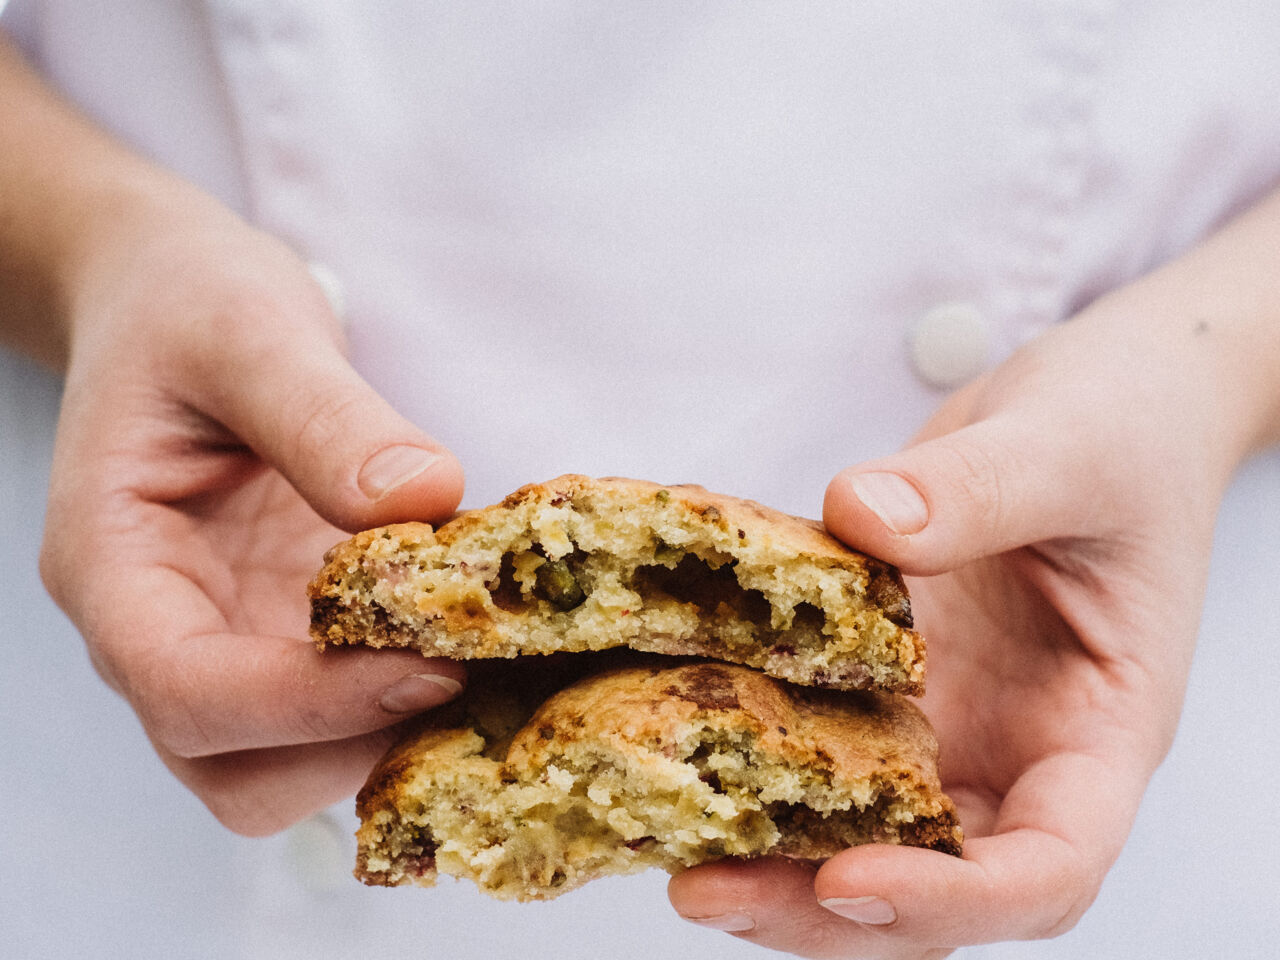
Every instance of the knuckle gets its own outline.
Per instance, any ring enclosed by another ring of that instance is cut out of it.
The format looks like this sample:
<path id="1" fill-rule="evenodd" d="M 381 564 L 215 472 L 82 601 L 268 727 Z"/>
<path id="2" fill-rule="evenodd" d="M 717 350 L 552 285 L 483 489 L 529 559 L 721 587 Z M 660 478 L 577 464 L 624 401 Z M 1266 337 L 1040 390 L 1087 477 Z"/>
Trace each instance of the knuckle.
<path id="1" fill-rule="evenodd" d="M 948 444 L 948 451 L 955 465 L 952 474 L 967 505 L 977 510 L 983 519 L 990 522 L 998 519 L 1003 509 L 1004 497 L 1003 482 L 1004 464 L 989 443 L 961 436 L 954 436 Z"/>
<path id="2" fill-rule="evenodd" d="M 273 347 L 282 323 L 282 311 L 270 298 L 255 291 L 234 287 L 220 291 L 217 308 L 209 309 L 200 303 L 178 315 L 187 317 L 171 334 L 174 349 L 178 349 L 187 365 L 200 374 L 201 381 L 216 384 L 224 377 L 228 356 L 236 358 L 241 362 L 251 362 Z"/>
<path id="3" fill-rule="evenodd" d="M 293 713 L 291 724 L 293 741 L 302 743 L 324 742 L 341 739 L 350 735 L 351 731 L 344 729 L 333 716 L 313 706 L 308 706 Z"/>
<path id="4" fill-rule="evenodd" d="M 141 704 L 134 700 L 135 711 L 149 736 L 171 754 L 184 759 L 202 758 L 217 753 L 220 747 L 190 711 L 180 711 L 178 716 L 170 707 L 160 708 L 146 704 Z"/>
<path id="5" fill-rule="evenodd" d="M 356 427 L 368 419 L 361 414 L 365 406 L 364 399 L 357 391 L 349 388 L 317 392 L 309 398 L 305 409 L 295 411 L 297 425 L 290 431 L 292 457 L 297 460 L 322 456 L 334 449 L 335 443 L 358 433 Z"/>
<path id="6" fill-rule="evenodd" d="M 177 680 L 177 673 L 160 662 L 150 661 L 143 667 L 132 670 L 127 684 L 128 696 L 133 708 L 149 737 L 170 754 L 185 759 L 204 757 L 220 752 L 223 748 L 200 704 Z"/>
<path id="7" fill-rule="evenodd" d="M 788 930 L 790 942 L 803 946 L 812 956 L 858 960 L 876 960 L 885 956 L 883 943 L 870 943 L 866 933 L 860 929 L 850 930 L 848 921 L 832 920 L 823 920 Z"/>
<path id="8" fill-rule="evenodd" d="M 951 462 L 942 468 L 950 489 L 947 499 L 960 508 L 957 520 L 962 520 L 967 528 L 981 535 L 981 540 L 993 550 L 1022 546 L 1039 536 L 1038 529 L 1046 519 L 1041 516 L 1028 528 L 1027 497 L 1033 495 L 1051 503 L 1056 499 L 1051 490 L 1045 488 L 1047 465 L 1038 462 L 1031 444 L 1019 448 L 1017 439 L 995 434 L 995 430 L 984 430 L 979 433 L 961 432 L 943 439 L 944 457 Z"/>
<path id="9" fill-rule="evenodd" d="M 336 336 L 341 329 L 323 308 L 324 298 L 307 272 L 288 252 L 281 249 L 258 249 L 264 258 L 258 268 L 232 277 L 219 276 L 216 299 L 200 301 L 202 308 L 192 314 L 191 343 L 196 346 L 211 339 L 211 333 L 223 338 L 223 342 L 252 357 L 260 348 L 301 332 Z M 285 252 L 285 260 L 268 263 L 273 254 Z M 277 245 L 272 238 L 262 235 L 272 248 Z"/>
<path id="10" fill-rule="evenodd" d="M 341 351 L 339 331 L 334 324 L 326 323 L 324 311 L 313 310 L 309 298 L 297 296 L 296 292 L 251 281 L 222 291 L 214 308 L 200 302 L 187 311 L 191 318 L 186 327 L 171 336 L 178 360 L 192 375 L 187 382 L 198 385 L 201 396 L 211 398 L 218 406 L 235 409 L 249 386 L 260 388 L 279 382 L 283 367 L 310 363 L 322 351 Z"/>

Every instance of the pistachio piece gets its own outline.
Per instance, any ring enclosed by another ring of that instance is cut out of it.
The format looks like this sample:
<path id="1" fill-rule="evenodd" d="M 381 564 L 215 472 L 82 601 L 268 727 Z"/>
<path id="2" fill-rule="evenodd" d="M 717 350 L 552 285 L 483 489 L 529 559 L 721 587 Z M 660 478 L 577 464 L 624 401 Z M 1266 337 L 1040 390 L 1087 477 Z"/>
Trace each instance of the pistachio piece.
<path id="1" fill-rule="evenodd" d="M 536 593 L 564 612 L 584 602 L 585 594 L 565 559 L 559 559 L 545 563 L 536 569 Z"/>

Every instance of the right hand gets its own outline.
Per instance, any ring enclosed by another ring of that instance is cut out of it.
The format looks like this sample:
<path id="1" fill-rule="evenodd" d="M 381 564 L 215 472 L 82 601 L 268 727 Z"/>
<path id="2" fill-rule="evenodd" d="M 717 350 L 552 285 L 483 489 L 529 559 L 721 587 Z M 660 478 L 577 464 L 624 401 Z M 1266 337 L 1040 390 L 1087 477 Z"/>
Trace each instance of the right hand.
<path id="1" fill-rule="evenodd" d="M 306 582 L 343 532 L 411 518 L 438 521 L 453 512 L 462 494 L 462 470 L 452 455 L 389 407 L 348 365 L 339 323 L 305 265 L 285 247 L 187 186 L 165 179 L 155 193 L 86 218 L 92 232 L 63 274 L 58 315 L 66 321 L 67 378 L 54 459 L 41 569 L 48 590 L 83 634 L 96 669 L 132 705 L 162 760 L 229 828 L 252 835 L 272 832 L 354 792 L 389 741 L 392 724 L 455 695 L 464 676 L 459 665 L 403 651 L 343 649 L 319 653 L 307 639 Z"/>

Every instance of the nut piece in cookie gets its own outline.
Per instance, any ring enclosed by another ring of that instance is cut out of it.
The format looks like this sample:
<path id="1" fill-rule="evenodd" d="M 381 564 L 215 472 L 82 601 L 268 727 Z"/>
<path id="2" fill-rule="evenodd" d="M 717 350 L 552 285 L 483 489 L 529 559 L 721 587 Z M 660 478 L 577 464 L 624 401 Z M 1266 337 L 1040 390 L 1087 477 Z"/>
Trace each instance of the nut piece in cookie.
<path id="1" fill-rule="evenodd" d="M 643 481 L 568 475 L 546 483 L 526 486 L 496 505 L 461 515 L 438 529 L 412 522 L 366 531 L 332 549 L 310 587 L 313 638 L 320 644 L 414 647 L 424 654 L 473 659 L 625 647 L 657 653 L 703 656 L 750 666 L 798 684 L 845 689 L 876 688 L 910 694 L 923 693 L 926 645 L 913 629 L 907 592 L 895 568 L 844 547 L 816 523 L 693 486 L 663 486 Z"/>
<path id="2" fill-rule="evenodd" d="M 614 669 L 582 679 L 553 696 L 529 715 L 526 674 L 513 670 L 505 684 L 491 676 L 476 680 L 455 711 L 393 748 L 372 774 L 357 800 L 360 819 L 357 877 L 373 885 L 433 884 L 438 874 L 468 878 L 493 897 L 522 900 L 550 899 L 595 878 L 657 867 L 672 871 L 723 857 L 785 856 L 819 860 L 857 843 L 910 844 L 958 855 L 963 841 L 952 803 L 939 787 L 935 741 L 925 717 L 905 698 L 874 692 L 841 693 L 796 687 L 743 667 L 703 661 L 670 666 L 658 657 L 644 664 Z"/>

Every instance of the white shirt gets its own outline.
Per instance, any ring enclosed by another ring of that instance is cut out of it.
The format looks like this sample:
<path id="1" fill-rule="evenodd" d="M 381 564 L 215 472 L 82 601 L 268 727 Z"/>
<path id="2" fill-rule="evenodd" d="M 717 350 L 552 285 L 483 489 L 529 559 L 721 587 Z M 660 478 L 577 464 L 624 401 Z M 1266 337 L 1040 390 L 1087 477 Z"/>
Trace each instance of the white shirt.
<path id="1" fill-rule="evenodd" d="M 1280 178 L 1280 7 L 1264 1 L 1219 8 L 1191 3 L 827 3 L 471 4 L 12 0 L 4 18 L 48 78 L 103 124 L 286 240 L 340 280 L 356 365 L 399 409 L 457 452 L 468 472 L 467 506 L 491 502 L 522 483 L 571 471 L 693 482 L 814 516 L 836 470 L 901 446 L 952 386 L 1097 296 L 1183 249 Z M 326 866 L 349 828 L 320 822 L 263 843 L 225 836 L 153 759 L 127 710 L 96 685 L 71 634 L 40 594 L 32 563 L 41 480 L 15 456 L 3 468 L 19 490 L 5 528 L 30 630 L 57 636 L 55 673 L 46 647 L 10 643 L 4 691 L 20 735 L 6 740 L 6 767 L 33 772 L 13 804 L 41 828 L 14 833 L 18 856 L 3 858 L 25 907 L 6 917 L 34 957 L 66 953 L 46 930 L 128 956 L 339 957 L 393 944 L 435 944 L 438 956 L 759 956 L 763 951 L 672 918 L 660 875 L 603 882 L 542 908 L 490 903 L 460 884 L 430 892 L 363 890 Z M 1278 719 L 1273 706 L 1235 695 L 1226 663 L 1248 653 L 1264 677 L 1280 678 L 1280 616 L 1238 584 L 1280 569 L 1279 460 L 1271 456 L 1250 468 L 1229 497 L 1186 726 L 1099 904 L 1076 932 L 1055 944 L 977 949 L 972 956 L 1202 956 L 1208 947 L 1256 956 L 1271 921 L 1280 835 L 1261 812 L 1248 814 L 1249 838 L 1222 835 L 1222 795 L 1205 781 L 1260 762 L 1235 731 Z M 45 465 L 54 387 L 8 357 L 7 439 Z M 60 798 L 82 795 L 89 775 L 94 797 L 68 812 Z M 196 863 L 172 842 L 176 831 L 191 836 Z M 1272 887 L 1235 875 L 1244 863 Z M 1276 764 L 1256 775 L 1280 788 Z"/>

